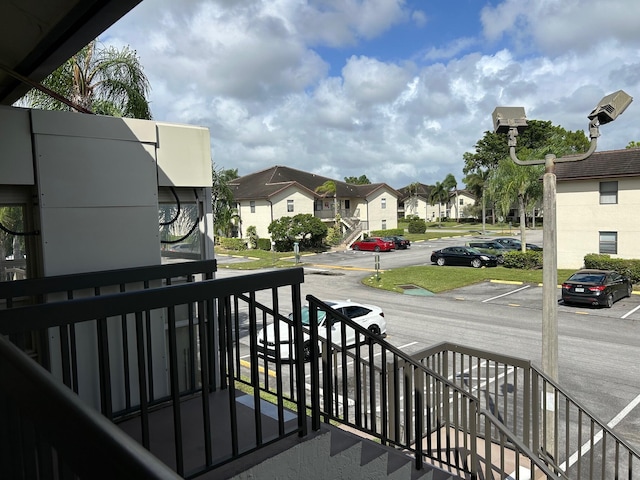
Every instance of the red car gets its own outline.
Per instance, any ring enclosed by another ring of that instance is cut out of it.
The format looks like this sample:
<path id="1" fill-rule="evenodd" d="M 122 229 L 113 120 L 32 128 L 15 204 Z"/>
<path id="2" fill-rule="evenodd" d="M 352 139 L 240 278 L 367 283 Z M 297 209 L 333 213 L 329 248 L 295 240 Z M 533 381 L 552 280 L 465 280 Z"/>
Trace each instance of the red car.
<path id="1" fill-rule="evenodd" d="M 354 250 L 363 250 L 379 252 L 382 251 L 389 251 L 395 249 L 395 242 L 387 241 L 379 237 L 369 237 L 362 240 L 354 242 L 351 247 Z"/>

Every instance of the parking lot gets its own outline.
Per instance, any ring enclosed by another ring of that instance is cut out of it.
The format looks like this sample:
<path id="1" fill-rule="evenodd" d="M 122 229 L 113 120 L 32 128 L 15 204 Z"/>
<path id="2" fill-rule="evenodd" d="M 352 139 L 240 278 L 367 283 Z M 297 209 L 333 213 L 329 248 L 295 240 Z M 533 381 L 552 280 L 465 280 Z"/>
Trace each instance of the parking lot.
<path id="1" fill-rule="evenodd" d="M 374 273 L 374 253 L 347 250 L 303 257 L 305 276 L 302 295 L 311 294 L 321 299 L 346 299 L 379 305 L 383 308 L 387 322 L 387 341 L 410 354 L 441 342 L 450 342 L 530 360 L 537 365 L 541 364 L 542 286 L 537 284 L 515 284 L 489 281 L 429 296 L 406 295 L 369 288 L 361 284 L 362 277 Z M 558 305 L 559 380 L 563 387 L 605 422 L 616 422 L 616 431 L 638 448 L 640 444 L 640 365 L 637 358 L 640 347 L 640 295 L 636 294 L 615 303 L 612 308 Z M 470 241 L 473 236 L 458 238 L 447 238 L 413 243 L 410 249 L 378 253 L 381 270 L 411 265 L 426 265 L 430 268 L 453 269 L 458 267 L 438 267 L 430 262 L 431 250 Z M 246 274 L 224 269 L 220 276 Z M 528 243 L 542 243 L 532 235 L 527 237 Z"/>

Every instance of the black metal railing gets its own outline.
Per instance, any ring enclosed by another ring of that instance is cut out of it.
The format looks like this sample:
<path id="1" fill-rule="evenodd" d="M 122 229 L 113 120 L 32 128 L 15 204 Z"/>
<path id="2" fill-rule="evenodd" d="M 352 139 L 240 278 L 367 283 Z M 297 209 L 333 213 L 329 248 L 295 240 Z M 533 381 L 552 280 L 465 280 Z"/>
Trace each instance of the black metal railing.
<path id="1" fill-rule="evenodd" d="M 613 431 L 613 429 L 583 406 L 574 398 L 527 360 L 447 343 L 443 343 L 413 355 L 413 359 L 452 382 L 459 388 L 474 395 L 480 400 L 482 408 L 489 411 L 529 450 L 544 460 L 560 478 L 589 479 L 640 479 L 640 453 Z"/>
<path id="2" fill-rule="evenodd" d="M 440 344 L 411 357 L 311 295 L 307 296 L 308 325 L 304 325 L 300 286 L 304 279 L 303 269 L 298 268 L 211 280 L 216 262 L 192 262 L 184 264 L 15 282 L 0 285 L 0 332 L 43 364 L 48 374 L 23 352 L 1 345 L 0 358 L 0 466 L 12 478 L 93 478 L 83 470 L 84 459 L 98 468 L 122 454 L 108 428 L 99 437 L 106 447 L 80 457 L 83 436 L 92 428 L 101 431 L 100 420 L 81 427 L 87 405 L 101 412 L 183 478 L 193 478 L 290 435 L 307 435 L 307 419 L 314 430 L 324 422 L 338 422 L 414 457 L 416 470 L 432 464 L 464 478 L 543 478 L 638 479 L 639 454 L 527 361 L 451 344 Z M 46 400 L 54 395 L 68 414 L 54 419 Z M 34 379 L 23 388 L 12 388 L 23 373 Z M 85 410 L 65 397 L 75 391 Z M 153 459 L 141 454 L 141 468 Z M 135 462 L 135 453 L 121 462 Z M 75 422 L 80 430 L 63 426 Z M 50 381 L 38 380 L 44 374 Z"/>
<path id="3" fill-rule="evenodd" d="M 85 404 L 101 411 L 182 477 L 191 478 L 289 435 L 306 433 L 304 389 L 286 411 L 265 420 L 265 403 L 258 388 L 253 388 L 240 359 L 242 354 L 250 355 L 248 331 L 242 326 L 260 310 L 279 317 L 279 288 L 286 287 L 291 290 L 292 304 L 300 304 L 300 285 L 303 281 L 303 270 L 298 268 L 225 279 L 207 279 L 215 270 L 215 262 L 192 262 L 184 264 L 34 280 L 3 285 L 0 291 L 4 309 L 0 309 L 0 333 L 22 345 L 27 336 L 39 337 L 37 357 L 60 386 L 66 384 Z M 70 437 L 60 433 L 61 420 L 35 416 L 36 409 L 48 401 L 36 385 L 32 391 L 13 389 L 10 380 L 0 382 L 1 422 L 12 427 L 0 429 L 0 467 L 13 478 L 67 478 L 83 472 L 78 453 L 69 454 Z M 95 470 L 114 459 L 94 451 Z M 257 301 L 258 296 L 268 298 L 270 306 L 267 310 Z M 29 465 L 37 465 L 41 472 L 35 477 Z M 101 439 L 108 444 L 112 441 L 107 434 Z M 202 274 L 203 280 L 194 281 L 196 274 Z M 62 422 L 75 422 L 73 415 Z M 238 389 L 242 385 L 248 385 L 242 393 Z M 64 292 L 64 301 L 56 292 Z M 32 368 L 40 368 L 32 359 Z M 6 360 L 3 352 L 0 365 Z"/>

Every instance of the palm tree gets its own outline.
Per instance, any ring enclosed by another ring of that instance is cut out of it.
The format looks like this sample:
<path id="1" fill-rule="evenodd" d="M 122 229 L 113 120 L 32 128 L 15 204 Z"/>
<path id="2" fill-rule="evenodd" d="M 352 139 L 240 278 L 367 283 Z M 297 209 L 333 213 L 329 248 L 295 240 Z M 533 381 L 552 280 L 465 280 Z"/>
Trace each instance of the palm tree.
<path id="1" fill-rule="evenodd" d="M 417 216 L 418 196 L 421 184 L 417 181 L 410 184 L 407 188 L 407 192 L 409 195 L 408 201 Z M 426 221 L 426 216 L 425 219 Z"/>
<path id="2" fill-rule="evenodd" d="M 463 180 L 466 186 L 466 188 L 470 190 L 476 198 L 481 200 L 482 210 L 482 231 L 484 235 L 486 232 L 486 189 L 489 176 L 489 169 L 478 169 L 473 172 L 468 174 Z"/>
<path id="3" fill-rule="evenodd" d="M 448 190 L 444 184 L 439 182 L 437 182 L 431 190 L 429 197 L 430 205 L 438 204 L 438 217 L 439 225 L 441 225 L 441 205 L 449 200 L 449 194 Z"/>
<path id="4" fill-rule="evenodd" d="M 526 240 L 525 236 L 526 218 L 526 207 L 538 201 L 542 194 L 540 186 L 540 178 L 544 171 L 543 165 L 529 166 L 524 168 L 515 164 L 510 158 L 505 158 L 498 163 L 498 167 L 492 172 L 489 182 L 490 188 L 496 200 L 496 204 L 504 212 L 508 212 L 515 200 L 517 201 L 520 215 L 520 223 L 522 251 L 526 251 Z"/>
<path id="5" fill-rule="evenodd" d="M 449 192 L 454 191 L 455 193 L 455 202 L 456 218 L 459 222 L 458 199 L 457 182 L 453 174 L 449 173 L 445 178 L 442 183 L 445 189 Z M 449 203 L 449 196 L 447 199 L 447 203 Z"/>
<path id="6" fill-rule="evenodd" d="M 146 119 L 151 119 L 151 114 L 147 98 L 150 88 L 148 80 L 144 73 L 136 52 L 126 47 L 121 50 L 110 47 L 101 47 L 95 39 L 41 82 L 44 87 L 69 100 L 80 109 L 88 110 L 94 113 L 113 116 Z M 53 110 L 71 110 L 68 105 L 40 90 L 32 89 L 23 98 L 20 104 L 29 107 Z"/>
<path id="7" fill-rule="evenodd" d="M 339 226 L 338 214 L 337 191 L 337 186 L 334 180 L 328 180 L 314 190 L 318 193 L 323 194 L 324 197 L 328 196 L 328 195 L 333 197 L 335 226 L 336 230 Z"/>

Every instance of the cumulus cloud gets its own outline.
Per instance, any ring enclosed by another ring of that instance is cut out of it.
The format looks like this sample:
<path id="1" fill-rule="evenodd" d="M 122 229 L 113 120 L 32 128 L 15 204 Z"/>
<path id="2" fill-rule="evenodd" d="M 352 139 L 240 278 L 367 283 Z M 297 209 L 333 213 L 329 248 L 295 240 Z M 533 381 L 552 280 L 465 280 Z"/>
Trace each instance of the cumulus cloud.
<path id="1" fill-rule="evenodd" d="M 534 3 L 509 0 L 489 3 L 461 18 L 458 10 L 434 12 L 430 4 L 414 0 L 191 0 L 145 0 L 100 38 L 107 44 L 128 45 L 137 50 L 152 85 L 152 113 L 157 120 L 208 126 L 211 132 L 213 161 L 218 167 L 237 168 L 242 175 L 280 164 L 336 178 L 365 175 L 370 179 L 399 188 L 416 181 L 432 184 L 453 172 L 461 185 L 463 157 L 491 126 L 491 113 L 497 105 L 523 105 L 529 118 L 547 120 L 571 130 L 586 130 L 588 114 L 602 96 L 622 88 L 635 97 L 640 90 L 640 33 L 630 12 L 637 0 L 579 0 L 540 0 Z M 598 149 L 624 148 L 631 140 L 640 141 L 640 108 L 633 105 L 614 124 L 603 127 Z M 465 21 L 464 33 L 451 38 L 446 24 Z M 449 22 L 430 22 L 434 14 L 450 15 Z"/>

